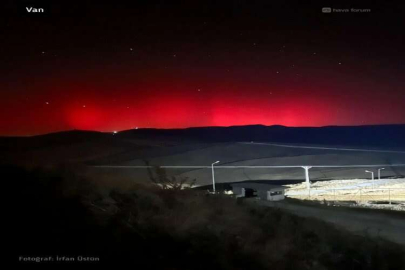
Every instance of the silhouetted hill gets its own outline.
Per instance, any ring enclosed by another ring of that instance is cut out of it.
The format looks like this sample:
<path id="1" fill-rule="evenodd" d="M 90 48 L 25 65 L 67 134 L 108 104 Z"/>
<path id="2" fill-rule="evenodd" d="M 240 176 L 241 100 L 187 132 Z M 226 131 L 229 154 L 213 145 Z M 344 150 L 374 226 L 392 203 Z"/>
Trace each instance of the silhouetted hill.
<path id="1" fill-rule="evenodd" d="M 0 137 L 0 149 L 4 149 L 10 147 L 15 147 L 22 148 L 27 147 L 32 148 L 51 147 L 57 145 L 66 145 L 83 142 L 99 142 L 118 143 L 123 140 L 175 141 L 180 142 L 185 140 L 190 141 L 215 142 L 237 142 L 244 141 L 290 143 L 297 144 L 330 145 L 369 147 L 405 148 L 405 125 L 383 125 L 361 126 L 337 126 L 315 127 L 288 127 L 276 125 L 274 126 L 250 125 L 248 126 L 214 127 L 200 127 L 181 129 L 156 129 L 150 128 L 121 131 L 117 134 L 105 133 L 89 131 L 68 131 L 30 137 Z"/>
<path id="2" fill-rule="evenodd" d="M 100 141 L 108 139 L 113 137 L 109 134 L 93 131 L 87 131 L 73 130 L 71 131 L 66 131 L 41 135 L 34 136 L 30 137 L 0 137 L 0 149 L 16 148 L 19 149 L 29 148 L 31 149 L 44 148 L 62 145 L 66 145 L 79 143 Z"/>
<path id="3" fill-rule="evenodd" d="M 142 147 L 123 139 L 117 138 L 112 134 L 88 131 L 68 131 L 30 137 L 4 137 L 0 138 L 0 163 L 11 164 L 46 164 L 66 162 L 82 162 L 93 159 L 117 154 L 126 151 L 138 152 Z"/>

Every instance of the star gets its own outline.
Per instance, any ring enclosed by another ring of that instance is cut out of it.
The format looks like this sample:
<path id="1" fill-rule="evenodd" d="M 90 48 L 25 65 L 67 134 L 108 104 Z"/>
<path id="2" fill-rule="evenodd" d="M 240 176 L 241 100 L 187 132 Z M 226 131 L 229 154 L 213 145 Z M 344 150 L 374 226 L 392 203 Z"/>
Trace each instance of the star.
<path id="1" fill-rule="evenodd" d="M 45 102 L 46 106 L 47 105 L 51 104 L 49 102 Z"/>
<path id="2" fill-rule="evenodd" d="M 85 105 L 81 106 L 84 108 L 87 106 Z"/>

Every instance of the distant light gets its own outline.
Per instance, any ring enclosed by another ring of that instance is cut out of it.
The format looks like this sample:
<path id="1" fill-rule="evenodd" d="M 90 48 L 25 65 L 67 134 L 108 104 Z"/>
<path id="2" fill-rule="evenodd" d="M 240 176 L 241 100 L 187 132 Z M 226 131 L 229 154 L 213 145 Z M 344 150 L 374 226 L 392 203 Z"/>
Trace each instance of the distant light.
<path id="1" fill-rule="evenodd" d="M 138 129 L 138 127 L 135 127 L 135 129 Z"/>
<path id="2" fill-rule="evenodd" d="M 113 134 L 117 134 L 118 132 L 117 131 L 113 131 Z"/>
<path id="3" fill-rule="evenodd" d="M 45 102 L 45 104 L 49 105 L 49 102 Z"/>

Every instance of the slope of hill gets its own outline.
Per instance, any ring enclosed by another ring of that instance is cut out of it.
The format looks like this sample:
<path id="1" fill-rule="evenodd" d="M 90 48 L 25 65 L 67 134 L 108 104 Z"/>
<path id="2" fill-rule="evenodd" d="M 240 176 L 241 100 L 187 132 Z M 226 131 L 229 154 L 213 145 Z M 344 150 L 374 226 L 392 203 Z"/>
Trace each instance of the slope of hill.
<path id="1" fill-rule="evenodd" d="M 368 149 L 405 150 L 405 125 L 364 126 L 353 127 L 292 128 L 280 126 L 257 126 L 213 127 L 208 127 L 181 129 L 142 129 L 123 131 L 116 134 L 85 131 L 69 131 L 30 137 L 0 137 L 0 162 L 5 163 L 32 164 L 49 164 L 69 162 L 82 163 L 89 165 L 144 165 L 145 159 L 156 165 L 206 165 L 216 160 L 233 165 L 244 164 L 257 164 L 255 165 L 286 163 L 296 164 L 300 163 L 326 162 L 331 164 L 348 161 L 344 164 L 363 161 L 368 162 L 380 162 L 386 164 L 404 161 L 401 154 L 379 153 L 342 152 L 330 150 L 295 148 L 286 148 L 268 145 L 248 144 L 240 144 L 237 142 L 266 142 L 287 143 L 293 145 L 345 146 Z"/>
<path id="2" fill-rule="evenodd" d="M 228 142 L 247 141 L 281 142 L 288 143 L 326 145 L 333 145 L 366 147 L 377 147 L 400 148 L 405 149 L 405 125 L 386 125 L 364 126 L 338 126 L 316 127 L 294 127 L 254 125 L 250 126 L 212 127 L 204 127 L 181 129 L 143 129 L 123 131 L 118 134 L 119 137 L 126 138 L 153 138 L 165 140 L 175 140 L 192 139 L 202 141 Z"/>

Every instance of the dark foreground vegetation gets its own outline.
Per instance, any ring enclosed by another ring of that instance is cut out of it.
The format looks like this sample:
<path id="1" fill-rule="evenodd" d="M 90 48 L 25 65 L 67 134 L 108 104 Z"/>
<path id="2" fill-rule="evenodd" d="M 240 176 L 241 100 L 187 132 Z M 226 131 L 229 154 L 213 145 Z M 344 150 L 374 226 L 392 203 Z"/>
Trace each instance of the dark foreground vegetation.
<path id="1" fill-rule="evenodd" d="M 2 172 L 6 183 L 12 186 L 7 188 L 13 199 L 9 203 L 13 213 L 7 221 L 11 226 L 13 261 L 19 263 L 20 256 L 33 257 L 37 256 L 98 257 L 99 261 L 86 263 L 115 265 L 130 263 L 136 269 L 323 269 L 404 269 L 405 263 L 403 247 L 377 239 L 349 234 L 321 221 L 294 216 L 277 209 L 250 206 L 225 195 L 212 196 L 198 190 L 162 189 L 155 185 L 125 188 L 100 186 L 96 182 L 81 178 L 78 173 L 72 173 L 70 169 L 44 170 L 29 170 L 13 167 L 3 167 Z"/>

